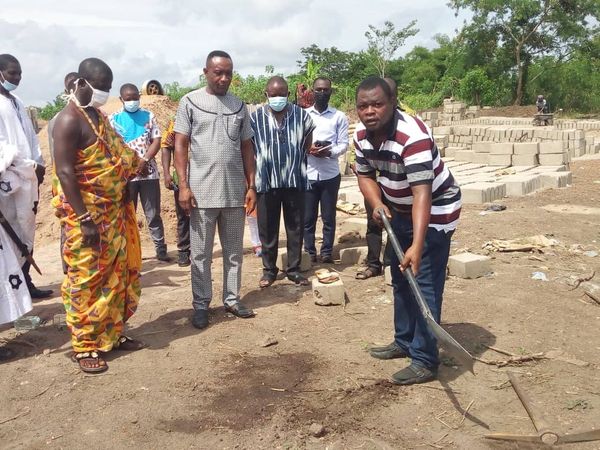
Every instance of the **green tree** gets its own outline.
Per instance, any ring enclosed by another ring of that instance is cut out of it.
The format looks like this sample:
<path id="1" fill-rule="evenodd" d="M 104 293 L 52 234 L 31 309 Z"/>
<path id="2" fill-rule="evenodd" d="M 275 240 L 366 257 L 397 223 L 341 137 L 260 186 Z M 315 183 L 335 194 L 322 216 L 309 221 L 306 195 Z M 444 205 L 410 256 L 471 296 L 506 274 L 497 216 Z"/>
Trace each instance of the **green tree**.
<path id="1" fill-rule="evenodd" d="M 386 69 L 389 63 L 399 48 L 403 45 L 407 38 L 415 35 L 420 31 L 415 26 L 417 21 L 413 20 L 404 28 L 397 30 L 394 24 L 390 21 L 384 21 L 384 28 L 378 29 L 374 25 L 369 25 L 369 30 L 365 33 L 368 43 L 368 48 L 367 52 L 371 59 L 371 61 L 379 76 L 386 77 Z"/>
<path id="2" fill-rule="evenodd" d="M 56 96 L 53 102 L 49 102 L 43 107 L 39 109 L 38 115 L 41 119 L 48 120 L 52 118 L 65 107 L 67 102 L 62 93 Z"/>
<path id="3" fill-rule="evenodd" d="M 559 59 L 563 58 L 598 32 L 598 19 L 600 19 L 600 2 L 595 0 L 450 0 L 449 5 L 458 11 L 462 9 L 470 10 L 473 14 L 471 24 L 464 27 L 465 34 L 473 39 L 479 36 L 483 37 L 482 42 L 489 46 L 494 40 L 502 47 L 513 54 L 512 69 L 515 73 L 514 92 L 514 104 L 518 105 L 522 103 L 525 84 L 529 68 L 536 56 L 545 55 L 553 55 Z"/>
<path id="4" fill-rule="evenodd" d="M 489 100 L 494 89 L 494 85 L 487 75 L 484 69 L 480 67 L 477 67 L 467 72 L 459 84 L 459 92 L 461 98 L 471 104 L 481 106 L 484 100 Z"/>

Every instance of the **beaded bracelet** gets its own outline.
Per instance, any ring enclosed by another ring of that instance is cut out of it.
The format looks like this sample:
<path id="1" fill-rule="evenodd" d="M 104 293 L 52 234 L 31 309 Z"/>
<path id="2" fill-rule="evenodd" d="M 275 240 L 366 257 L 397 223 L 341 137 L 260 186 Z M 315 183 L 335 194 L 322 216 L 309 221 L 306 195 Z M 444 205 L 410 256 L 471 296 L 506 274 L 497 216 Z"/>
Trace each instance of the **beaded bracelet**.
<path id="1" fill-rule="evenodd" d="M 81 222 L 92 220 L 92 219 L 91 215 L 89 211 L 86 211 L 85 213 L 77 217 L 76 216 L 76 221 Z"/>

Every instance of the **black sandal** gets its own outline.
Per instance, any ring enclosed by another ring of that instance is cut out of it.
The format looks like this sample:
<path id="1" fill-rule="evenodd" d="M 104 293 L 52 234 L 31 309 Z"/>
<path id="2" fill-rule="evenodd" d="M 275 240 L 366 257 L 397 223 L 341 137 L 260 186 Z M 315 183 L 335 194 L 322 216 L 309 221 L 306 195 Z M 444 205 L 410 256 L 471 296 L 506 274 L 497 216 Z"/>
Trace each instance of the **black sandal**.
<path id="1" fill-rule="evenodd" d="M 126 351 L 135 351 L 143 349 L 145 346 L 143 342 L 129 337 L 125 335 L 121 335 L 118 339 L 113 348 L 117 350 Z"/>
<path id="2" fill-rule="evenodd" d="M 355 278 L 360 280 L 364 280 L 375 276 L 379 276 L 383 273 L 381 272 L 383 271 L 374 269 L 374 268 L 369 267 L 364 270 L 356 274 Z"/>

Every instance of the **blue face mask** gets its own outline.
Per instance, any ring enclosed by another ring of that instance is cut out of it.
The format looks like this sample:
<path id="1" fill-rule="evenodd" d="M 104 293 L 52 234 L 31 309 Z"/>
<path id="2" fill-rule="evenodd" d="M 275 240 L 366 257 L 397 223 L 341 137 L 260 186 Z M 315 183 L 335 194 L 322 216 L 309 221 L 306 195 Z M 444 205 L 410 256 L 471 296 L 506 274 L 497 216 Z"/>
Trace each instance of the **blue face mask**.
<path id="1" fill-rule="evenodd" d="M 268 97 L 268 101 L 269 105 L 274 111 L 279 112 L 283 110 L 287 104 L 287 97 L 280 96 L 278 97 Z"/>
<path id="2" fill-rule="evenodd" d="M 133 113 L 139 110 L 140 106 L 140 100 L 134 100 L 130 101 L 124 101 L 124 109 L 129 112 Z"/>
<path id="3" fill-rule="evenodd" d="M 5 79 L 4 75 L 2 75 L 3 81 L 0 82 L 0 84 L 6 91 L 10 92 L 16 89 L 19 86 L 10 82 Z M 1 75 L 1 71 L 0 73 Z"/>

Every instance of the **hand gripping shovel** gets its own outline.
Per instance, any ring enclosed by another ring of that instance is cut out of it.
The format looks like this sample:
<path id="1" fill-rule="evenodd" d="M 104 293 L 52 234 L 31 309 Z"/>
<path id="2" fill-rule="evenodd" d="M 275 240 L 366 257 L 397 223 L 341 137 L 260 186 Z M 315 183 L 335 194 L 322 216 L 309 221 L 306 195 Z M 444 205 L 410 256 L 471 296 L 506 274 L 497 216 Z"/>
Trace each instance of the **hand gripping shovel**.
<path id="1" fill-rule="evenodd" d="M 474 360 L 467 350 L 463 347 L 435 321 L 422 293 L 411 268 L 407 267 L 403 272 L 409 284 L 413 294 L 430 331 L 436 338 L 441 346 L 453 357 L 474 374 L 473 366 Z M 404 259 L 404 254 L 398 240 L 386 215 L 381 207 L 378 211 L 384 225 L 393 248 L 400 262 Z"/>

